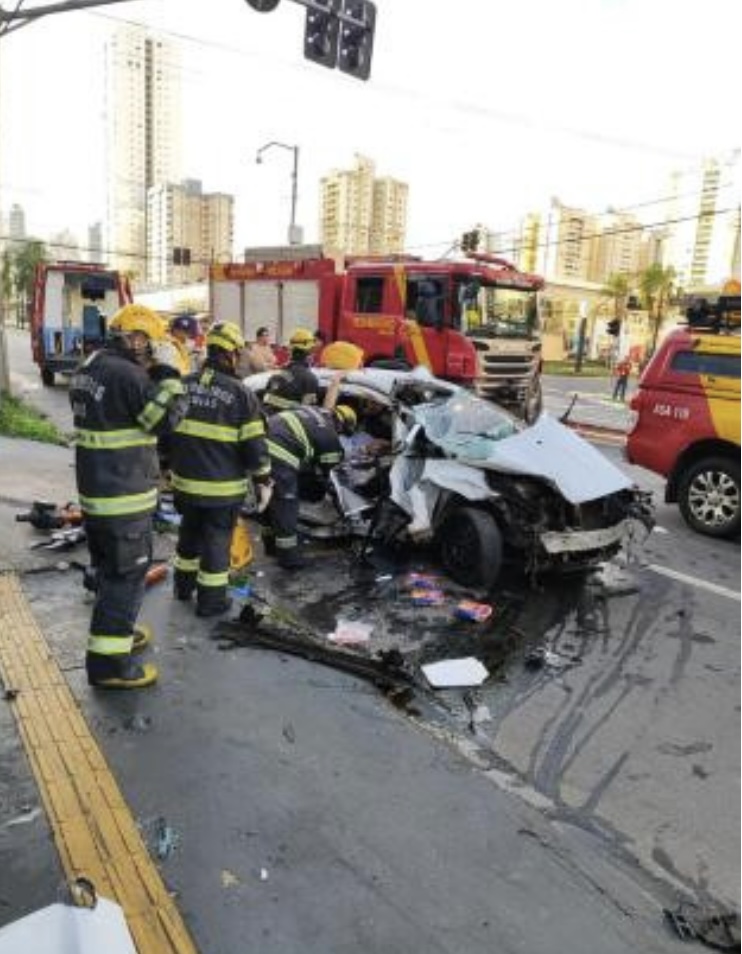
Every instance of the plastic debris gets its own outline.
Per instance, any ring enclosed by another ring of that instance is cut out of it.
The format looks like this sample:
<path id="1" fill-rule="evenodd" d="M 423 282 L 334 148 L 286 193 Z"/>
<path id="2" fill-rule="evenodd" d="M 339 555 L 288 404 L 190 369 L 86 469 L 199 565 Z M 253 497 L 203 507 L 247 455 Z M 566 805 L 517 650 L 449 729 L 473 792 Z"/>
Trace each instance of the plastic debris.
<path id="1" fill-rule="evenodd" d="M 221 881 L 222 887 L 227 888 L 235 887 L 241 885 L 241 879 L 228 869 L 223 869 L 221 872 Z"/>
<path id="2" fill-rule="evenodd" d="M 462 600 L 455 608 L 454 614 L 457 618 L 477 622 L 483 622 L 490 618 L 493 612 L 493 607 L 488 604 L 479 603 L 468 600 Z"/>
<path id="3" fill-rule="evenodd" d="M 339 645 L 354 645 L 364 643 L 368 641 L 373 630 L 373 625 L 357 621 L 347 620 L 340 618 L 337 621 L 335 631 L 327 635 L 329 640 Z"/>
<path id="4" fill-rule="evenodd" d="M 178 846 L 179 838 L 175 830 L 167 824 L 164 817 L 159 817 L 156 823 L 156 854 L 159 860 L 163 860 L 169 856 L 175 849 Z"/>
<path id="5" fill-rule="evenodd" d="M 435 590 L 439 588 L 439 579 L 435 575 L 416 572 L 410 572 L 404 577 L 403 584 L 406 588 L 417 590 L 426 589 L 431 590 Z"/>
<path id="6" fill-rule="evenodd" d="M 477 659 L 473 657 L 463 657 L 463 658 L 443 660 L 422 666 L 422 671 L 428 681 L 433 688 L 451 688 L 481 685 L 487 678 L 489 673 L 485 666 Z"/>
<path id="7" fill-rule="evenodd" d="M 437 606 L 444 603 L 446 597 L 442 590 L 433 588 L 417 588 L 411 590 L 409 595 L 413 605 L 420 606 Z"/>
<path id="8" fill-rule="evenodd" d="M 740 951 L 740 916 L 735 912 L 721 910 L 714 908 L 704 908 L 691 903 L 684 903 L 677 910 L 663 909 L 664 918 L 682 941 L 699 941 L 716 950 L 727 951 Z"/>

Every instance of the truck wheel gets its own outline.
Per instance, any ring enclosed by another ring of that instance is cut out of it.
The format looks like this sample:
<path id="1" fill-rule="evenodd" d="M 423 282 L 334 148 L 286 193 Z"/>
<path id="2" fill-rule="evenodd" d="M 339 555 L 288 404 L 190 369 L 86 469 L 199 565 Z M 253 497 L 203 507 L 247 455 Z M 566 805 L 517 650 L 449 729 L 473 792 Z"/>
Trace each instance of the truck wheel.
<path id="1" fill-rule="evenodd" d="M 701 459 L 690 465 L 681 476 L 678 483 L 678 502 L 681 513 L 688 525 L 696 531 L 714 537 L 732 537 L 740 532 L 740 467 L 738 462 L 720 456 Z"/>
<path id="2" fill-rule="evenodd" d="M 491 515 L 483 511 L 468 507 L 461 507 L 453 510 L 445 519 L 436 533 L 436 541 L 442 566 L 448 575 L 460 584 L 490 589 L 498 578 L 502 564 L 502 538 L 499 528 Z"/>
<path id="3" fill-rule="evenodd" d="M 523 410 L 523 418 L 526 424 L 532 424 L 537 420 L 541 413 L 543 405 L 543 396 L 541 380 L 539 378 L 532 386 L 527 394 Z"/>
<path id="4" fill-rule="evenodd" d="M 46 367 L 42 367 L 40 374 L 43 385 L 49 387 L 53 386 L 55 382 L 55 373 L 50 369 Z"/>

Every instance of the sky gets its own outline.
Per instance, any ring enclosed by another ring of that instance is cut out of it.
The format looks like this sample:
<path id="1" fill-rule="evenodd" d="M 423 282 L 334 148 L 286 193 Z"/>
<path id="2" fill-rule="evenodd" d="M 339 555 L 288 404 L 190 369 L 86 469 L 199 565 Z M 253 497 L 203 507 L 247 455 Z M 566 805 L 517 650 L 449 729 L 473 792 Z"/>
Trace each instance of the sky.
<path id="1" fill-rule="evenodd" d="M 724 153 L 740 146 L 739 42 L 742 6 L 738 0 L 519 0 L 379 0 L 371 79 L 366 83 L 303 59 L 304 8 L 291 0 L 282 0 L 274 13 L 257 13 L 243 0 L 134 0 L 112 6 L 45 17 L 0 39 L 0 207 L 5 214 L 15 201 L 26 210 L 27 231 L 44 236 L 69 228 L 84 244 L 88 224 L 103 217 L 105 205 L 103 67 L 103 43 L 120 19 L 163 31 L 181 45 L 183 177 L 202 179 L 205 191 L 228 192 L 236 196 L 235 247 L 285 243 L 290 216 L 292 153 L 273 148 L 258 166 L 254 154 L 272 139 L 299 148 L 297 220 L 309 242 L 318 240 L 319 178 L 332 169 L 352 167 L 356 153 L 372 157 L 378 172 L 410 184 L 406 249 L 419 255 L 440 255 L 466 230 L 480 223 L 493 230 L 510 230 L 524 213 L 544 208 L 552 197 L 591 212 L 642 205 L 638 213 L 646 223 L 662 220 L 662 206 L 650 203 L 667 195 L 669 172 L 695 167 L 703 156 Z M 38 0 L 24 0 L 29 9 L 43 4 Z"/>

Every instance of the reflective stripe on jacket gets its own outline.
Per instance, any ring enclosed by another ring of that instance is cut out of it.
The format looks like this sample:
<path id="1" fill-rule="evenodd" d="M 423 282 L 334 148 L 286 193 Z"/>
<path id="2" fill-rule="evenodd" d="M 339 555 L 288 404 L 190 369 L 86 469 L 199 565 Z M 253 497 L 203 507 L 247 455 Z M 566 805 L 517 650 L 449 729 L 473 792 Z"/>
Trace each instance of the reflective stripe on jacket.
<path id="1" fill-rule="evenodd" d="M 207 364 L 201 372 L 190 375 L 183 381 L 188 399 L 188 411 L 173 435 L 171 445 L 172 484 L 175 490 L 195 504 L 203 506 L 222 506 L 243 501 L 248 488 L 248 476 L 261 477 L 270 473 L 270 464 L 265 445 L 265 429 L 258 400 L 237 378 Z"/>
<path id="2" fill-rule="evenodd" d="M 337 433 L 332 412 L 324 409 L 305 407 L 298 407 L 292 410 L 279 412 L 268 419 L 268 433 L 267 446 L 270 457 L 295 469 L 314 463 L 324 470 L 328 470 L 343 459 L 343 448 Z"/>
<path id="3" fill-rule="evenodd" d="M 145 515 L 156 508 L 159 470 L 156 448 L 156 434 L 165 433 L 176 424 L 184 410 L 183 389 L 179 380 L 168 380 L 155 384 L 144 369 L 124 353 L 107 348 L 95 353 L 82 364 L 72 377 L 69 395 L 75 424 L 76 470 L 80 503 L 84 513 L 96 517 L 131 517 Z"/>

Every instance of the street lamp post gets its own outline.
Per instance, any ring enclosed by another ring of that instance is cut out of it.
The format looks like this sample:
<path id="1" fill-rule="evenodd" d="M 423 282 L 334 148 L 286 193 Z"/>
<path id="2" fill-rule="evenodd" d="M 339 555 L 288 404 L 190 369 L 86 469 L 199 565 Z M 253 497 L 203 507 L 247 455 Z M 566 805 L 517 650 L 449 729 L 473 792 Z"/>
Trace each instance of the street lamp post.
<path id="1" fill-rule="evenodd" d="M 299 145 L 289 145 L 282 142 L 275 141 L 271 141 L 261 147 L 256 154 L 256 163 L 262 163 L 262 154 L 269 149 L 273 147 L 278 147 L 293 152 L 291 206 L 291 215 L 288 236 L 289 245 L 296 245 L 301 243 L 301 230 L 296 224 L 296 213 L 298 186 L 298 175 Z"/>

